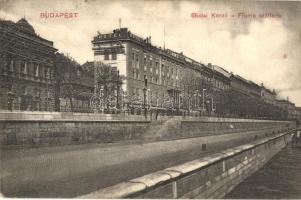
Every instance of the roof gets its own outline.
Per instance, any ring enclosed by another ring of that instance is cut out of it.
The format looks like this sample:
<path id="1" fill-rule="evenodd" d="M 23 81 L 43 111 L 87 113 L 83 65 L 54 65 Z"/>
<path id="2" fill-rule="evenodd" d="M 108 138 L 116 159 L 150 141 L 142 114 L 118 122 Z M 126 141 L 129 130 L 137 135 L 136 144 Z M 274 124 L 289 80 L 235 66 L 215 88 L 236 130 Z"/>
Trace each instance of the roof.
<path id="1" fill-rule="evenodd" d="M 8 31 L 28 39 L 33 40 L 37 42 L 41 43 L 50 47 L 56 51 L 57 49 L 56 50 L 53 46 L 53 42 L 43 38 L 36 34 L 36 33 L 33 27 L 25 18 L 21 18 L 20 20 L 15 23 L 15 22 L 8 20 L 1 20 L 0 18 L 0 31 Z"/>
<path id="2" fill-rule="evenodd" d="M 216 65 L 212 65 L 213 70 L 214 70 L 220 73 L 226 77 L 229 78 L 231 77 L 231 73 L 230 73 L 226 70 L 221 67 Z"/>
<path id="3" fill-rule="evenodd" d="M 35 31 L 33 27 L 28 22 L 25 18 L 21 18 L 16 24 L 23 30 L 29 32 L 33 34 L 35 34 Z"/>

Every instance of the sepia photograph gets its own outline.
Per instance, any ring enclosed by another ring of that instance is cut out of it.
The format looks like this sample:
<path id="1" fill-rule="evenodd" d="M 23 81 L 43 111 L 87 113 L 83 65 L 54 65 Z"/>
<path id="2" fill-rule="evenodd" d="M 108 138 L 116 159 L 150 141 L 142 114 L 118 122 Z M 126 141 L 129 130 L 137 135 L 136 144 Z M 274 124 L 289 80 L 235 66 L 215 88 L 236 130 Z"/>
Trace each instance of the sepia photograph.
<path id="1" fill-rule="evenodd" d="M 0 198 L 121 199 L 301 199 L 301 1 L 257 0 L 252 1 L 240 0 L 50 0 L 0 0 Z"/>

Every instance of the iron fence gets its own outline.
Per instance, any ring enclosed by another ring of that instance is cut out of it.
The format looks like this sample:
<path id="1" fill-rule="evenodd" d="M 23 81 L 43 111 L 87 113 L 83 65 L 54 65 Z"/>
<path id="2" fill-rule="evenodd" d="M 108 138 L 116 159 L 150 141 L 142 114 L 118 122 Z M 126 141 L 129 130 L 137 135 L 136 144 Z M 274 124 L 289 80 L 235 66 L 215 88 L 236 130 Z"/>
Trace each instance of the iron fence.
<path id="1" fill-rule="evenodd" d="M 34 102 L 25 106 L 20 103 L 13 102 L 11 103 L 6 103 L 0 102 L 0 110 L 11 111 L 11 112 L 16 111 L 38 111 L 56 112 L 54 111 L 63 112 L 88 113 L 111 114 L 137 115 L 146 115 L 156 119 L 160 116 L 190 116 L 199 117 L 203 116 L 210 117 L 223 117 L 230 118 L 253 119 L 276 120 L 287 120 L 287 117 L 272 116 L 266 117 L 268 116 L 259 116 L 243 115 L 239 115 L 235 113 L 225 113 L 203 112 L 200 110 L 191 110 L 177 109 L 158 107 L 148 107 L 145 109 L 140 106 L 133 106 L 121 109 L 113 108 L 92 108 L 88 106 L 73 106 L 72 108 L 69 106 L 61 106 L 56 110 L 52 109 L 49 104 L 45 103 L 36 103 Z"/>

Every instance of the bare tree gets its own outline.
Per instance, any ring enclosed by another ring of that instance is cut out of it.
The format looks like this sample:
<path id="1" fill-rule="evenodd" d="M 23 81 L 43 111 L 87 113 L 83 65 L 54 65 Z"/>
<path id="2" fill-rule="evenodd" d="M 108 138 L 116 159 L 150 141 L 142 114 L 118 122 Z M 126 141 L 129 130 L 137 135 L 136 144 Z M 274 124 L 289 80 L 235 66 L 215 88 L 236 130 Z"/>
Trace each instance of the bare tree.
<path id="1" fill-rule="evenodd" d="M 69 99 L 70 109 L 71 112 L 75 111 L 74 110 L 73 102 L 73 98 L 79 93 L 76 88 L 74 84 L 76 83 L 77 79 L 77 71 L 80 65 L 80 64 L 70 57 L 60 53 L 56 53 L 56 60 L 55 64 L 56 68 L 56 106 L 58 111 L 60 110 L 60 106 L 59 97 Z"/>
<path id="2" fill-rule="evenodd" d="M 111 67 L 111 66 L 100 63 L 101 64 L 96 64 L 96 92 L 98 93 L 105 108 L 109 111 L 110 107 L 115 106 L 118 110 L 120 107 L 122 96 L 122 86 L 124 78 L 124 76 L 119 76 L 119 71 L 115 68 Z"/>

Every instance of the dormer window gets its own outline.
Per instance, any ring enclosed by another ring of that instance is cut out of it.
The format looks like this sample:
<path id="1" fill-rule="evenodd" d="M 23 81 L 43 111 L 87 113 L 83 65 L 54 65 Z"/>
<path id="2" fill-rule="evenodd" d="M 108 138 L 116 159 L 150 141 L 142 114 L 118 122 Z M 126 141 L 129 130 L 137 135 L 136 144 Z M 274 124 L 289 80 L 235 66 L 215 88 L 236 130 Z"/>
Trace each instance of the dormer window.
<path id="1" fill-rule="evenodd" d="M 77 70 L 77 76 L 81 76 L 81 72 L 79 68 Z"/>

